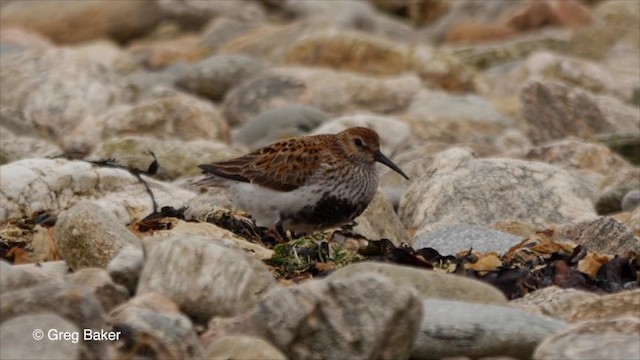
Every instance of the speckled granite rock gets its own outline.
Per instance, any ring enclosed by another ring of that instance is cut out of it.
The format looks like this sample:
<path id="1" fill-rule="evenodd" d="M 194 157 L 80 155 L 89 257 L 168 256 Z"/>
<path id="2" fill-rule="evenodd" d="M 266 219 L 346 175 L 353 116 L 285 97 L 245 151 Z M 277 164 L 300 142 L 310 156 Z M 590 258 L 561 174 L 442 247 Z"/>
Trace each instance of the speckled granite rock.
<path id="1" fill-rule="evenodd" d="M 533 359 L 542 360 L 600 358 L 621 359 L 634 359 L 640 357 L 640 342 L 637 341 L 640 330 L 640 321 L 637 316 L 632 317 L 624 317 L 601 320 L 584 321 L 576 324 L 565 330 L 547 339 L 540 344 L 533 355 Z"/>
<path id="2" fill-rule="evenodd" d="M 115 257 L 122 248 L 129 246 L 141 248 L 142 242 L 123 225 L 119 224 L 113 215 L 94 203 L 88 202 L 80 202 L 61 214 L 56 225 L 56 241 L 61 255 L 73 270 L 90 267 L 105 268 L 110 261 Z"/>
<path id="3" fill-rule="evenodd" d="M 637 110 L 612 97 L 596 96 L 585 91 L 554 82 L 544 82 L 532 80 L 525 84 L 521 92 L 522 112 L 529 125 L 529 136 L 533 142 L 538 144 L 572 135 L 582 137 L 590 137 L 598 134 L 636 132 L 640 130 L 637 119 Z"/>
<path id="4" fill-rule="evenodd" d="M 446 225 L 461 223 L 487 225 L 497 221 L 511 219 L 524 221 L 542 227 L 554 224 L 568 223 L 595 218 L 594 206 L 585 198 L 587 191 L 566 172 L 554 166 L 538 163 L 507 159 L 474 159 L 469 152 L 459 149 L 451 149 L 439 154 L 432 165 L 421 178 L 414 180 L 401 201 L 399 213 L 401 219 L 409 231 L 427 232 Z"/>
<path id="5" fill-rule="evenodd" d="M 623 254 L 629 251 L 640 252 L 640 238 L 636 237 L 628 227 L 613 218 L 605 216 L 592 220 L 578 223 L 559 226 L 556 233 L 559 239 L 566 239 L 585 246 L 589 249 L 609 254 Z"/>
<path id="6" fill-rule="evenodd" d="M 121 356 L 142 356 L 150 351 L 160 358 L 188 359 L 199 358 L 203 357 L 203 348 L 197 336 L 191 320 L 179 311 L 176 305 L 166 298 L 156 293 L 149 293 L 145 295 L 137 296 L 130 301 L 113 310 L 110 314 L 110 321 L 114 323 L 114 329 L 126 329 L 122 341 L 132 345 L 118 349 Z"/>
<path id="7" fill-rule="evenodd" d="M 215 238 L 192 236 L 179 236 L 162 239 L 146 239 L 145 246 L 147 257 L 140 277 L 137 294 L 157 292 L 170 298 L 187 314 L 201 322 L 206 322 L 211 316 L 232 316 L 246 311 L 258 302 L 267 290 L 275 286 L 275 282 L 269 270 L 259 261 L 237 249 L 217 242 Z"/>
<path id="8" fill-rule="evenodd" d="M 220 111 L 210 102 L 188 95 L 178 93 L 172 96 L 161 97 L 142 102 L 132 106 L 124 106 L 116 108 L 96 119 L 90 118 L 86 119 L 75 128 L 70 135 L 73 139 L 68 146 L 85 152 L 90 151 L 101 141 L 133 135 L 149 137 L 160 140 L 168 139 L 185 141 L 203 139 L 209 140 L 228 141 L 230 137 L 229 128 Z"/>
<path id="9" fill-rule="evenodd" d="M 560 167 L 576 175 L 576 177 L 583 178 L 596 188 L 601 190 L 610 185 L 610 181 L 609 176 L 615 172 L 617 177 L 622 172 L 628 171 L 632 168 L 631 164 L 618 154 L 617 154 L 607 147 L 600 144 L 587 142 L 572 138 L 555 141 L 538 146 L 528 147 L 510 151 L 501 155 L 521 159 L 542 162 Z"/>
<path id="10" fill-rule="evenodd" d="M 222 358 L 231 359 L 260 359 L 285 360 L 288 358 L 275 347 L 264 340 L 256 337 L 242 336 L 236 335 L 234 336 L 226 336 L 215 339 L 212 343 L 207 346 L 206 352 L 207 358 L 222 359 Z"/>
<path id="11" fill-rule="evenodd" d="M 407 107 L 412 97 L 416 94 L 420 87 L 420 80 L 414 75 L 407 75 L 385 78 L 372 78 L 367 76 L 341 72 L 319 68 L 278 68 L 273 70 L 273 74 L 258 77 L 243 83 L 230 92 L 226 98 L 224 104 L 225 108 L 224 113 L 230 124 L 235 125 L 244 123 L 254 116 L 268 109 L 298 103 L 314 106 L 329 113 L 339 114 L 360 109 L 385 113 L 400 111 Z"/>
<path id="12" fill-rule="evenodd" d="M 528 294 L 523 297 L 511 301 L 510 305 L 524 310 L 549 316 L 570 322 L 569 318 L 577 305 L 587 300 L 600 297 L 595 293 L 574 289 L 565 289 L 555 286 L 550 286 L 545 288 L 537 290 Z"/>
<path id="13" fill-rule="evenodd" d="M 384 278 L 366 274 L 361 274 L 354 277 L 343 279 L 331 279 L 310 281 L 295 287 L 279 287 L 269 291 L 254 309 L 242 319 L 230 323 L 210 324 L 209 330 L 257 335 L 272 343 L 289 358 L 304 359 L 322 359 L 340 357 L 367 359 L 374 357 L 385 359 L 408 359 L 410 355 L 411 345 L 417 333 L 419 323 L 422 318 L 421 303 L 412 288 L 396 285 Z"/>
<path id="14" fill-rule="evenodd" d="M 20 159 L 53 156 L 61 154 L 62 150 L 54 144 L 48 141 L 41 139 L 36 136 L 23 136 L 15 134 L 11 131 L 0 125 L 0 137 L 2 140 L 2 146 L 0 149 L 0 166 Z"/>
<path id="15" fill-rule="evenodd" d="M 48 210 L 58 212 L 66 209 L 83 200 L 88 200 L 96 203 L 114 215 L 119 222 L 124 224 L 144 218 L 152 212 L 152 202 L 142 183 L 126 170 L 106 167 L 98 167 L 86 162 L 61 159 L 27 159 L 0 166 L 0 220 L 30 215 L 37 211 Z M 159 206 L 170 206 L 179 207 L 196 194 L 156 180 L 146 179 Z"/>
<path id="16" fill-rule="evenodd" d="M 604 295 L 587 299 L 573 306 L 569 319 L 570 322 L 579 322 L 589 320 L 602 320 L 623 317 L 640 317 L 640 289 L 622 291 L 617 293 Z"/>
<path id="17" fill-rule="evenodd" d="M 469 143 L 501 146 L 499 138 L 515 128 L 515 121 L 498 110 L 490 103 L 478 95 L 455 95 L 444 92 L 424 91 L 415 97 L 407 110 L 406 116 L 417 136 L 426 141 L 432 142 L 439 141 L 449 143 Z M 527 145 L 528 140 L 522 134 L 517 142 L 517 146 Z"/>
<path id="18" fill-rule="evenodd" d="M 0 105 L 2 105 L 2 113 L 15 118 L 39 131 L 51 140 L 60 143 L 72 140 L 65 135 L 87 117 L 96 117 L 119 103 L 125 103 L 133 99 L 133 94 L 113 70 L 95 62 L 88 61 L 72 49 L 51 49 L 42 51 L 27 51 L 4 57 L 0 66 L 0 75 L 3 80 L 0 86 Z"/>
<path id="19" fill-rule="evenodd" d="M 154 159 L 147 153 L 152 150 L 160 164 L 160 168 L 154 178 L 161 180 L 172 180 L 187 177 L 200 176 L 203 171 L 196 166 L 204 163 L 225 160 L 242 155 L 242 152 L 220 141 L 209 139 L 201 139 L 188 141 L 176 139 L 159 139 L 141 135 L 137 136 L 122 136 L 101 142 L 91 154 L 90 159 L 115 159 L 118 164 L 132 167 L 136 169 L 146 170 Z"/>

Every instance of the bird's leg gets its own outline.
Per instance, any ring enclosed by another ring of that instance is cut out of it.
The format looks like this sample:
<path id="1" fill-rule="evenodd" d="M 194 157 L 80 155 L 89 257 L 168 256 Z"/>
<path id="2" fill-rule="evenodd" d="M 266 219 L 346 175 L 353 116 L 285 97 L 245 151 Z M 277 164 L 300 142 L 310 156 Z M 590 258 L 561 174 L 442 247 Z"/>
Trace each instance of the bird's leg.
<path id="1" fill-rule="evenodd" d="M 354 220 L 352 220 L 347 223 L 343 224 L 336 229 L 338 231 L 344 232 L 347 233 L 353 233 L 353 229 L 359 224 Z"/>
<path id="2" fill-rule="evenodd" d="M 358 224 L 355 220 L 351 220 L 351 221 L 347 223 L 342 226 L 344 228 L 350 229 L 350 230 L 357 226 Z"/>
<path id="3" fill-rule="evenodd" d="M 287 235 L 287 231 L 284 228 L 283 222 L 284 221 L 280 220 L 275 224 L 275 233 L 280 236 L 283 240 L 283 242 L 288 242 L 286 241 L 294 240 L 307 235 L 307 233 L 302 232 L 298 233 L 290 230 L 288 234 Z"/>
<path id="4" fill-rule="evenodd" d="M 280 219 L 275 225 L 275 230 L 278 235 L 283 239 L 287 239 L 287 234 L 285 229 L 284 228 L 283 221 Z"/>
<path id="5" fill-rule="evenodd" d="M 278 244 L 288 242 L 289 240 L 288 238 L 283 236 L 281 232 L 276 229 L 271 227 L 262 228 L 267 231 L 261 234 L 261 241 L 268 247 L 272 247 Z"/>
<path id="6" fill-rule="evenodd" d="M 292 240 L 297 239 L 298 239 L 307 235 L 308 235 L 308 233 L 302 232 L 296 232 L 290 231 L 291 238 Z"/>

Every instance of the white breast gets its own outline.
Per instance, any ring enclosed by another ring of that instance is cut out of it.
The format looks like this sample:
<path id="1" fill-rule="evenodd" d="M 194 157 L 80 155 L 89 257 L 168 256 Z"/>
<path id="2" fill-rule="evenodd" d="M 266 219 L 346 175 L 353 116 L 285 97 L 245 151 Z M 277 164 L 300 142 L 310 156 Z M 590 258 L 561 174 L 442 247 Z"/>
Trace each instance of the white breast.
<path id="1" fill-rule="evenodd" d="M 250 213 L 258 225 L 273 228 L 280 219 L 281 214 L 285 216 L 296 213 L 306 206 L 315 204 L 319 201 L 323 194 L 324 188 L 316 185 L 306 186 L 287 192 L 282 192 L 269 189 L 248 183 L 235 182 L 229 185 L 229 189 L 231 193 L 231 199 L 236 207 L 240 210 Z"/>

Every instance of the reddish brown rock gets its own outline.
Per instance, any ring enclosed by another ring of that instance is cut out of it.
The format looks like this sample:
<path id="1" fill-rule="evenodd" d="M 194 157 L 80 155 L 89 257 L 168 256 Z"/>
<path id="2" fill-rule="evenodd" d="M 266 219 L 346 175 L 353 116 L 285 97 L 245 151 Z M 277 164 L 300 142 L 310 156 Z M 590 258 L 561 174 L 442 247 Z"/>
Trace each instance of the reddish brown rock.
<path id="1" fill-rule="evenodd" d="M 127 40 L 144 33 L 151 29 L 160 18 L 160 14 L 157 3 L 153 1 L 115 1 L 108 0 L 86 1 L 41 0 L 37 1 L 3 1 L 0 22 L 4 26 L 17 26 L 32 30 L 44 35 L 59 43 L 77 43 L 93 39 L 109 36 L 121 41 Z"/>
<path id="2" fill-rule="evenodd" d="M 183 35 L 172 39 L 154 40 L 146 40 L 132 43 L 129 50 L 133 57 L 150 69 L 157 69 L 166 67 L 174 63 L 182 61 L 189 62 L 196 62 L 203 59 L 210 54 L 210 50 L 200 44 L 200 37 L 195 35 Z"/>
<path id="3" fill-rule="evenodd" d="M 41 49 L 45 49 L 53 47 L 53 44 L 45 37 L 35 32 L 16 27 L 3 27 L 0 31 L 0 42 L 3 46 L 8 45 L 24 48 Z"/>
<path id="4" fill-rule="evenodd" d="M 508 26 L 520 31 L 524 31 L 536 29 L 548 26 L 578 27 L 587 25 L 591 23 L 593 19 L 593 15 L 589 9 L 575 0 L 535 0 L 524 3 L 522 7 L 507 17 L 505 24 Z"/>
<path id="5" fill-rule="evenodd" d="M 464 22 L 455 25 L 449 29 L 445 37 L 445 43 L 474 43 L 503 40 L 508 39 L 517 33 L 513 28 L 503 24 L 488 24 L 476 22 Z"/>

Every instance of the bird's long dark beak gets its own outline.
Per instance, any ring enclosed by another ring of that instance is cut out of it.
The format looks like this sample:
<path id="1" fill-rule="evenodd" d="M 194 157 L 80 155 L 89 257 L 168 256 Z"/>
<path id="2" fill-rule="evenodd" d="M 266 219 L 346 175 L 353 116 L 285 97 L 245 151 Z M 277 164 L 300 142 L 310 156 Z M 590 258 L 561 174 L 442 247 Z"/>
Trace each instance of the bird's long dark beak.
<path id="1" fill-rule="evenodd" d="M 379 151 L 377 151 L 374 156 L 375 161 L 379 162 L 387 166 L 404 177 L 405 179 L 409 180 L 409 177 L 396 165 L 383 154 Z"/>

